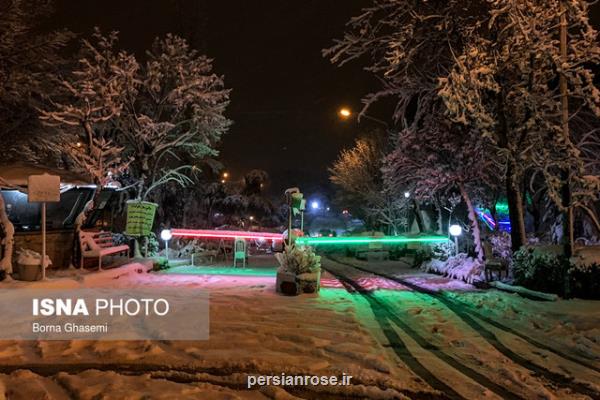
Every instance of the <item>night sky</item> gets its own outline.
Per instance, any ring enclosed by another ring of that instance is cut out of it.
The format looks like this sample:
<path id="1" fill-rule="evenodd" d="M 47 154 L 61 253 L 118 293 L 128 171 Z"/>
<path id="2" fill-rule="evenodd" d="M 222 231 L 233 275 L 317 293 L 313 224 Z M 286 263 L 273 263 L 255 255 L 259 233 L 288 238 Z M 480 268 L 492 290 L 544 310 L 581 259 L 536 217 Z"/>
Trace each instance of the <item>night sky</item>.
<path id="1" fill-rule="evenodd" d="M 360 108 L 360 99 L 379 85 L 357 63 L 341 68 L 334 66 L 321 56 L 321 50 L 331 45 L 333 39 L 341 37 L 346 22 L 371 1 L 365 0 L 311 0 L 295 1 L 269 0 L 119 0 L 57 0 L 57 12 L 52 22 L 58 27 L 65 27 L 87 36 L 95 25 L 106 31 L 115 29 L 121 32 L 121 45 L 142 58 L 155 37 L 170 32 L 178 34 L 189 40 L 193 47 L 215 59 L 215 71 L 225 76 L 226 85 L 233 90 L 228 115 L 235 123 L 221 145 L 221 160 L 235 180 L 250 169 L 259 168 L 268 171 L 273 181 L 271 192 L 276 195 L 285 187 L 298 185 L 308 194 L 328 192 L 327 169 L 342 148 L 351 146 L 355 137 L 369 129 L 369 122 L 340 121 L 335 113 L 340 105 L 347 105 L 356 110 Z M 591 17 L 598 22 L 600 6 L 596 5 Z"/>
<path id="2" fill-rule="evenodd" d="M 341 148 L 350 146 L 360 130 L 370 128 L 365 120 L 359 127 L 355 121 L 340 121 L 335 113 L 341 104 L 359 109 L 361 97 L 375 88 L 377 83 L 357 65 L 341 68 L 331 65 L 321 54 L 321 50 L 331 44 L 333 39 L 342 35 L 345 23 L 369 1 L 326 0 L 307 0 L 291 2 L 276 0 L 245 1 L 237 0 L 205 1 L 159 0 L 89 0 L 83 1 L 57 0 L 55 23 L 87 36 L 95 25 L 105 31 L 115 29 L 121 32 L 121 46 L 142 57 L 154 38 L 171 31 L 189 40 L 193 47 L 215 59 L 215 71 L 225 76 L 226 85 L 233 90 L 228 115 L 235 123 L 224 139 L 221 148 L 221 159 L 234 180 L 250 169 L 259 168 L 268 171 L 273 181 L 271 192 L 275 194 L 285 187 L 299 185 L 306 193 L 327 191 L 327 168 L 336 157 Z"/>

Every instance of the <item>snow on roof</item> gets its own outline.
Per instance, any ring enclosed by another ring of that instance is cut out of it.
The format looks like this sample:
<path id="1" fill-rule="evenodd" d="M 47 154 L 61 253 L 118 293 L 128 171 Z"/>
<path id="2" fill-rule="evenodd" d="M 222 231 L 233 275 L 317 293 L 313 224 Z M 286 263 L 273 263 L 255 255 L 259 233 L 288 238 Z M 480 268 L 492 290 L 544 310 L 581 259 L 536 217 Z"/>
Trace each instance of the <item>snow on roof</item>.
<path id="1" fill-rule="evenodd" d="M 25 163 L 11 163 L 13 164 L 0 165 L 0 178 L 10 185 L 17 186 L 27 186 L 28 177 L 31 175 L 39 175 L 45 173 L 53 175 L 57 175 L 61 177 L 61 184 L 84 185 L 88 185 L 92 183 L 89 180 L 82 176 L 71 171 L 47 167 L 42 165 L 36 165 Z"/>

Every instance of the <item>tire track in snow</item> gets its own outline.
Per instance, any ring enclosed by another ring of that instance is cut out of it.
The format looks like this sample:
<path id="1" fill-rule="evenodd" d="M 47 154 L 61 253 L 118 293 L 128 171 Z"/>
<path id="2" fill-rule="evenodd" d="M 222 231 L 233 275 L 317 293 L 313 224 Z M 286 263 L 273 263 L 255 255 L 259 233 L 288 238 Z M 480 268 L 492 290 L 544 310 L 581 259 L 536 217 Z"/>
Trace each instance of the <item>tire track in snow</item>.
<path id="1" fill-rule="evenodd" d="M 544 344 L 530 337 L 488 317 L 472 309 L 468 309 L 466 312 L 496 328 L 518 337 L 535 347 L 552 353 L 566 360 L 570 361 L 593 371 L 600 373 L 600 368 L 561 351 Z M 467 304 L 456 300 L 448 299 L 449 301 L 453 301 L 461 304 L 466 307 L 471 307 Z"/>
<path id="2" fill-rule="evenodd" d="M 376 320 L 397 356 L 414 372 L 433 388 L 442 392 L 450 399 L 464 399 L 461 395 L 445 383 L 440 380 L 413 355 L 393 328 L 392 323 L 401 329 L 409 336 L 422 348 L 432 354 L 437 358 L 477 383 L 505 399 L 525 400 L 524 398 L 510 391 L 469 367 L 463 364 L 426 340 L 407 324 L 397 317 L 392 308 L 373 294 L 371 290 L 366 289 L 347 276 L 331 269 L 322 267 L 338 278 L 346 288 L 351 287 L 350 293 L 357 293 L 367 300 Z"/>
<path id="3" fill-rule="evenodd" d="M 600 393 L 595 390 L 586 384 L 577 382 L 572 378 L 551 371 L 527 359 L 511 350 L 502 343 L 493 332 L 487 329 L 475 320 L 473 317 L 478 317 L 474 311 L 466 309 L 466 305 L 448 298 L 439 293 L 417 285 L 404 279 L 360 267 L 329 257 L 334 262 L 399 283 L 409 288 L 418 293 L 434 298 L 443 304 L 474 330 L 485 340 L 498 351 L 513 362 L 533 372 L 535 376 L 541 377 L 561 388 L 568 389 L 578 393 L 586 395 L 593 399 L 600 399 Z M 568 360 L 574 359 L 576 363 L 582 365 L 581 362 L 573 357 L 569 357 Z M 596 367 L 590 369 L 596 370 Z M 560 355 L 553 351 L 554 354 Z M 531 341 L 536 342 L 532 338 Z"/>

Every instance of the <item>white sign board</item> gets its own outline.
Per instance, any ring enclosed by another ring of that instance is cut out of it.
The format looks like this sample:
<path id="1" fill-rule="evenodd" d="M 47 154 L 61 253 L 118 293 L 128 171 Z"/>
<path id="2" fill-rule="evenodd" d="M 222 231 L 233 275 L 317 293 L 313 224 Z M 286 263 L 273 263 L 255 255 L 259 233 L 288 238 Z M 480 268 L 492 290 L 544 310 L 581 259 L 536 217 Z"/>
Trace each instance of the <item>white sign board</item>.
<path id="1" fill-rule="evenodd" d="M 41 175 L 30 175 L 28 179 L 28 202 L 60 202 L 60 178 L 61 177 L 47 174 L 43 174 Z"/>

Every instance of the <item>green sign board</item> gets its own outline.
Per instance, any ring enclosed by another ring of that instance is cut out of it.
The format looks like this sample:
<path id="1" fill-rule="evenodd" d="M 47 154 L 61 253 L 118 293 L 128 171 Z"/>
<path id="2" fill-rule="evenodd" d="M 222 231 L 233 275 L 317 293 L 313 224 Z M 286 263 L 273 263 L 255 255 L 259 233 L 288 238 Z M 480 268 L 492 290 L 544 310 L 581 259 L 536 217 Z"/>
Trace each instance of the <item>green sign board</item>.
<path id="1" fill-rule="evenodd" d="M 132 236 L 146 236 L 150 234 L 154 221 L 156 210 L 158 205 L 154 203 L 141 201 L 127 201 L 127 215 L 126 234 Z"/>

